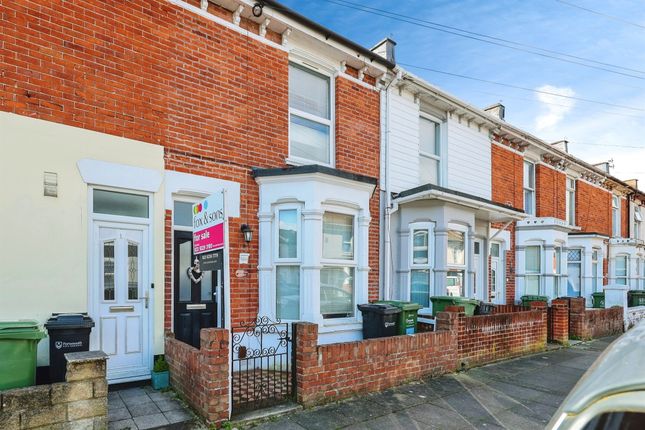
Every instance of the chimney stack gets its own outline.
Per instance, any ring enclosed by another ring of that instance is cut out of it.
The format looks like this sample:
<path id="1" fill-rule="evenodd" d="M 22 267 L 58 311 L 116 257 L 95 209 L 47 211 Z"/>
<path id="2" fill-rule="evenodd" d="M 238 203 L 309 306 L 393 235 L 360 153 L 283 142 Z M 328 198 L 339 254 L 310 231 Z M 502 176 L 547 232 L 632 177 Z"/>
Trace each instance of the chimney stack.
<path id="1" fill-rule="evenodd" d="M 568 141 L 566 140 L 561 140 L 559 141 L 558 141 L 551 143 L 551 147 L 552 146 L 561 151 L 568 153 Z"/>
<path id="2" fill-rule="evenodd" d="M 396 42 L 391 39 L 386 37 L 378 43 L 373 47 L 372 46 L 371 51 L 384 58 L 388 61 L 395 64 L 396 63 L 395 58 L 395 50 Z"/>
<path id="3" fill-rule="evenodd" d="M 638 189 L 638 179 L 631 179 L 623 181 L 632 187 L 636 189 Z"/>
<path id="4" fill-rule="evenodd" d="M 505 119 L 505 107 L 504 105 L 500 103 L 495 104 L 485 108 L 483 110 L 495 116 L 504 121 Z"/>
<path id="5" fill-rule="evenodd" d="M 598 168 L 604 171 L 605 173 L 610 174 L 610 169 L 614 167 L 613 163 L 613 159 L 607 161 L 595 164 L 593 166 Z"/>

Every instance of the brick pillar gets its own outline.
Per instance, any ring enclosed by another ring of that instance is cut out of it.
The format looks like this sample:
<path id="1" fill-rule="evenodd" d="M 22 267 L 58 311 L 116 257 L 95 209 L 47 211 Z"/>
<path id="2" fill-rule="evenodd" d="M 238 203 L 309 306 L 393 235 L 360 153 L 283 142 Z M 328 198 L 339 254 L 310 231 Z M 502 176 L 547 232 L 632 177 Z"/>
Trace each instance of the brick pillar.
<path id="1" fill-rule="evenodd" d="M 586 301 L 584 297 L 569 298 L 569 337 L 573 339 L 590 339 L 591 337 L 589 322 L 586 317 L 586 307 L 585 305 Z"/>
<path id="2" fill-rule="evenodd" d="M 445 330 L 455 332 L 456 336 L 459 331 L 460 318 L 465 316 L 464 307 L 458 306 L 448 306 L 445 311 L 437 313 L 436 318 L 436 331 Z"/>
<path id="3" fill-rule="evenodd" d="M 551 335 L 551 340 L 563 344 L 568 343 L 569 337 L 569 299 L 565 298 L 553 299 L 551 305 L 551 312 L 550 321 L 551 327 L 550 331 Z"/>
<path id="4" fill-rule="evenodd" d="M 306 322 L 300 322 L 294 324 L 296 356 L 296 386 L 297 402 L 305 406 L 310 406 L 316 404 L 318 400 L 324 397 L 324 393 L 317 392 L 315 382 L 318 366 L 318 325 Z"/>
<path id="5" fill-rule="evenodd" d="M 215 423 L 220 423 L 229 419 L 229 346 L 230 342 L 228 329 L 202 329 L 200 333 L 200 348 L 202 363 L 202 376 L 205 397 L 203 397 L 204 405 L 204 410 L 209 421 Z"/>
<path id="6" fill-rule="evenodd" d="M 541 335 L 544 340 L 544 344 L 546 344 L 548 337 L 548 311 L 547 302 L 538 301 L 534 302 L 529 302 L 529 311 L 542 311 L 542 325 L 541 329 L 542 331 Z"/>

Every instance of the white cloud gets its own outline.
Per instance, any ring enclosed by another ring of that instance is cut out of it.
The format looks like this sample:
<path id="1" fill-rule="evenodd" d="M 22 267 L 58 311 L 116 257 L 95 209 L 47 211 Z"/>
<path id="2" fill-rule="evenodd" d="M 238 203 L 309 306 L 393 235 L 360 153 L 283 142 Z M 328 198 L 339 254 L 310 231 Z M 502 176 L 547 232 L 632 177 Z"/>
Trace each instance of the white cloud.
<path id="1" fill-rule="evenodd" d="M 569 87 L 557 87 L 550 85 L 544 85 L 535 89 L 544 92 L 536 95 L 538 100 L 542 105 L 542 113 L 536 117 L 535 124 L 536 129 L 539 131 L 551 128 L 558 124 L 565 116 L 565 115 L 571 111 L 575 104 L 575 100 L 567 98 L 559 97 L 553 94 L 557 94 L 569 97 L 575 96 L 574 90 Z"/>

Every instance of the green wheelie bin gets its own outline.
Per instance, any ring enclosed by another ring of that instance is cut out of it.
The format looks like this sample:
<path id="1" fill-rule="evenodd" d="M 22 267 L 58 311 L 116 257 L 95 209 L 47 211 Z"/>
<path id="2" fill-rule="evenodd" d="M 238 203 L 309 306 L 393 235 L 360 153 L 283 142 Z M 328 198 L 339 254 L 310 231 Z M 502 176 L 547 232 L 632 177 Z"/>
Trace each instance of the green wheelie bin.
<path id="1" fill-rule="evenodd" d="M 422 306 L 416 303 L 405 301 L 396 301 L 393 300 L 389 301 L 378 301 L 374 304 L 388 304 L 399 308 L 401 311 L 398 318 L 397 335 L 412 334 L 416 333 L 417 317 L 418 310 L 422 308 Z"/>
<path id="2" fill-rule="evenodd" d="M 523 297 L 522 295 L 520 299 L 523 307 L 529 307 L 531 302 L 539 301 L 542 302 L 548 302 L 548 297 L 546 296 L 532 295 L 524 295 Z"/>
<path id="3" fill-rule="evenodd" d="M 592 308 L 605 308 L 605 293 L 603 292 L 594 292 L 596 293 L 592 293 Z"/>
<path id="4" fill-rule="evenodd" d="M 46 333 L 41 329 L 38 322 L 33 320 L 23 320 L 19 321 L 8 321 L 0 322 L 0 390 L 30 386 L 35 384 L 36 367 L 37 345 L 39 341 L 46 337 Z"/>
<path id="5" fill-rule="evenodd" d="M 464 297 L 456 296 L 431 296 L 430 299 L 432 303 L 432 312 L 435 317 L 437 313 L 444 311 L 446 307 L 451 306 L 463 306 L 464 308 L 465 315 L 470 316 L 474 315 L 475 308 L 479 305 L 480 301 L 475 299 L 469 299 Z"/>

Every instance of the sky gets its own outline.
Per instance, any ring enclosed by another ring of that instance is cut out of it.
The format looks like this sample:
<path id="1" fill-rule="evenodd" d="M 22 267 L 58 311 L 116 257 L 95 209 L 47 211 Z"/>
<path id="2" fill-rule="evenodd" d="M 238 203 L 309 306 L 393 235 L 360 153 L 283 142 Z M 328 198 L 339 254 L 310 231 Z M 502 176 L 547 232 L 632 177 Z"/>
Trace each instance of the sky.
<path id="1" fill-rule="evenodd" d="M 282 0 L 283 4 L 368 48 L 387 36 L 396 41 L 396 61 L 406 69 L 448 92 L 478 107 L 485 107 L 500 101 L 506 108 L 506 121 L 548 141 L 568 140 L 570 153 L 590 163 L 597 163 L 613 159 L 614 167 L 612 174 L 623 180 L 637 178 L 641 189 L 645 189 L 645 11 L 642 0 L 435 0 L 431 1 L 409 0 L 394 2 L 386 0 Z M 444 29 L 462 36 L 427 28 L 439 24 Z M 473 38 L 492 40 L 489 44 Z M 479 79 L 468 79 L 453 74 Z M 554 56 L 568 61 L 550 58 Z"/>

